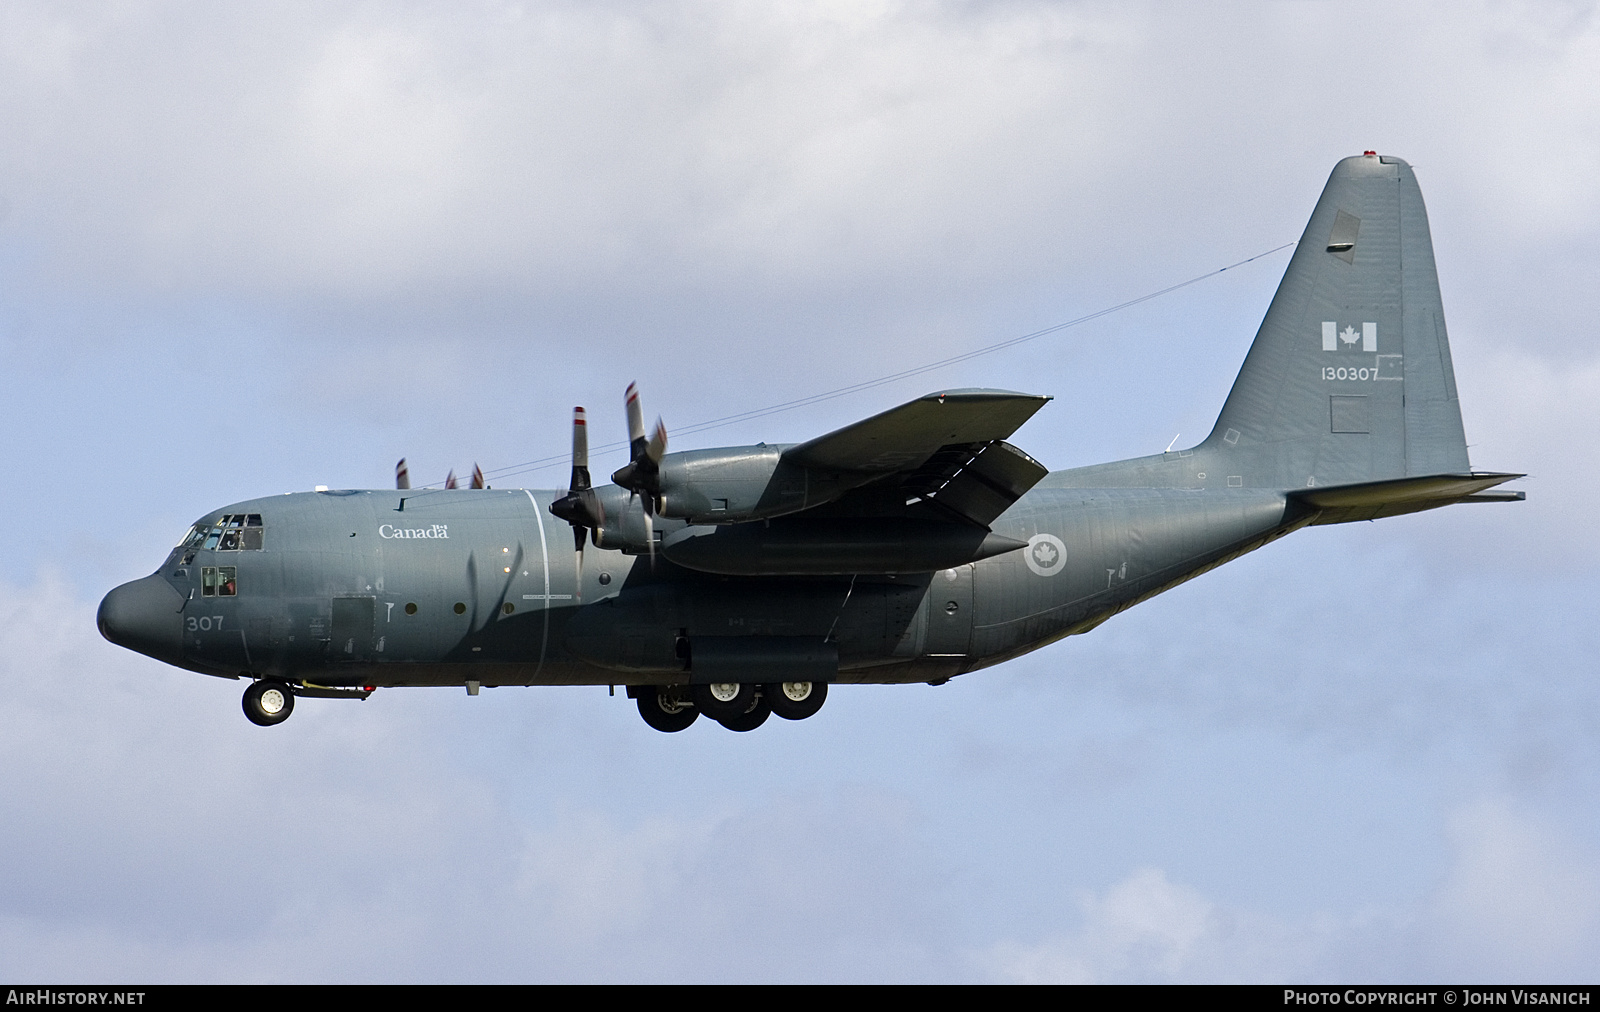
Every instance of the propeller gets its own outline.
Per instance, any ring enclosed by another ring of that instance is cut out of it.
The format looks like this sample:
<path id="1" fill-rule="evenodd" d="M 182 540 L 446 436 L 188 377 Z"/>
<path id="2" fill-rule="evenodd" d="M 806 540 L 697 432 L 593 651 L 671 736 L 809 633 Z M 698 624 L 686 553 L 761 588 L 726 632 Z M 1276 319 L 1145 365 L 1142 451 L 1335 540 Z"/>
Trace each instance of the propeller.
<path id="1" fill-rule="evenodd" d="M 445 489 L 457 489 L 458 485 L 456 477 L 452 469 L 449 473 L 445 482 Z"/>
<path id="2" fill-rule="evenodd" d="M 553 502 L 549 508 L 552 514 L 572 525 L 577 556 L 578 584 L 581 593 L 584 542 L 591 532 L 596 532 L 605 522 L 604 509 L 592 487 L 588 464 L 588 444 L 585 409 L 579 406 L 574 408 L 572 467 L 567 495 Z"/>
<path id="3" fill-rule="evenodd" d="M 469 487 L 473 489 L 486 489 L 485 478 L 480 466 L 475 462 L 474 468 Z"/>
<path id="4" fill-rule="evenodd" d="M 410 485 L 409 474 L 405 457 L 401 458 L 396 465 L 396 488 L 400 490 L 406 490 L 410 489 Z"/>
<path id="5" fill-rule="evenodd" d="M 645 523 L 645 530 L 653 566 L 654 560 L 653 518 L 661 491 L 659 466 L 666 452 L 667 434 L 664 425 L 659 417 L 651 434 L 646 438 L 637 383 L 630 383 L 626 392 L 625 404 L 629 430 L 631 460 L 611 475 L 613 482 L 641 497 Z"/>
<path id="6" fill-rule="evenodd" d="M 660 495 L 659 466 L 665 454 L 667 442 L 667 433 L 659 417 L 651 434 L 646 439 L 642 418 L 642 411 L 636 384 L 629 384 L 626 395 L 626 406 L 630 440 L 630 462 L 612 474 L 613 482 L 647 499 L 646 511 L 651 513 L 652 500 Z"/>

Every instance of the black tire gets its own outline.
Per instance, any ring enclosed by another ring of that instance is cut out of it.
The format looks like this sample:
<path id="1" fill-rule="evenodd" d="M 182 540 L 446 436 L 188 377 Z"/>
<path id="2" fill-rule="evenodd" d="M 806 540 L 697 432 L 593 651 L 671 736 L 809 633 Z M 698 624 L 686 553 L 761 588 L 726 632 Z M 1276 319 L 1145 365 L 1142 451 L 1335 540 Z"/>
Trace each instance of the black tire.
<path id="1" fill-rule="evenodd" d="M 670 733 L 684 730 L 694 723 L 698 716 L 698 710 L 691 705 L 681 692 L 681 687 L 642 686 L 639 690 L 637 701 L 640 714 L 648 725 L 658 731 Z"/>
<path id="2" fill-rule="evenodd" d="M 718 723 L 729 730 L 737 732 L 748 732 L 762 725 L 773 711 L 763 693 L 756 696 L 749 709 L 741 714 L 717 718 Z"/>
<path id="3" fill-rule="evenodd" d="M 767 699 L 773 713 L 781 718 L 789 720 L 804 720 L 819 711 L 825 701 L 828 687 L 824 682 L 788 682 L 769 684 L 763 687 L 763 697 Z"/>
<path id="4" fill-rule="evenodd" d="M 720 721 L 724 718 L 738 718 L 748 713 L 759 694 L 759 686 L 754 683 L 725 683 L 692 685 L 694 705 L 707 716 Z"/>
<path id="5" fill-rule="evenodd" d="M 283 722 L 292 714 L 295 696 L 288 685 L 275 679 L 264 679 L 253 682 L 245 691 L 242 700 L 242 707 L 247 719 L 259 726 L 272 726 Z"/>

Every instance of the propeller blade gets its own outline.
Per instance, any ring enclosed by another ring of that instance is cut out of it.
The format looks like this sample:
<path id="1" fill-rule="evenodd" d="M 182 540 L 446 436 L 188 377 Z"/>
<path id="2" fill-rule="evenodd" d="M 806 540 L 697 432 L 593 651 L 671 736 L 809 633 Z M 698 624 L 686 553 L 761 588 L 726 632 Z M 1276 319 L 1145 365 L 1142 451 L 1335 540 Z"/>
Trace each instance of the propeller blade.
<path id="1" fill-rule="evenodd" d="M 629 383 L 625 396 L 625 403 L 630 443 L 630 460 L 637 460 L 642 455 L 646 442 L 640 398 L 636 383 Z"/>
<path id="2" fill-rule="evenodd" d="M 648 494 L 641 497 L 641 502 L 647 543 L 652 571 L 655 569 L 656 553 L 653 526 L 653 498 Z"/>
<path id="3" fill-rule="evenodd" d="M 576 570 L 580 600 L 582 584 L 584 541 L 597 534 L 604 521 L 604 508 L 592 488 L 588 465 L 588 444 L 585 408 L 579 406 L 574 408 L 573 423 L 573 461 L 568 493 L 550 504 L 549 510 L 552 514 L 568 523 L 573 531 L 576 561 Z"/>
<path id="4" fill-rule="evenodd" d="M 579 406 L 574 408 L 572 466 L 571 477 L 569 483 L 569 491 L 576 492 L 591 489 L 591 482 L 588 466 L 588 441 L 585 409 Z"/>
<path id="5" fill-rule="evenodd" d="M 396 488 L 400 490 L 410 490 L 410 485 L 409 474 L 406 459 L 401 457 L 396 466 Z"/>
<path id="6" fill-rule="evenodd" d="M 480 466 L 475 462 L 473 474 L 470 483 L 470 488 L 475 489 L 482 489 L 486 488 L 485 478 Z"/>
<path id="7" fill-rule="evenodd" d="M 645 447 L 644 454 L 652 463 L 659 465 L 665 454 L 667 443 L 667 434 L 662 420 L 658 417 L 653 431 Z"/>
<path id="8" fill-rule="evenodd" d="M 445 482 L 445 489 L 455 489 L 458 487 L 456 477 L 452 469 L 449 473 Z"/>
<path id="9" fill-rule="evenodd" d="M 575 548 L 576 599 L 581 602 L 582 598 L 584 559 L 584 545 L 588 535 L 587 531 L 583 526 L 573 525 L 572 529 L 574 534 Z"/>

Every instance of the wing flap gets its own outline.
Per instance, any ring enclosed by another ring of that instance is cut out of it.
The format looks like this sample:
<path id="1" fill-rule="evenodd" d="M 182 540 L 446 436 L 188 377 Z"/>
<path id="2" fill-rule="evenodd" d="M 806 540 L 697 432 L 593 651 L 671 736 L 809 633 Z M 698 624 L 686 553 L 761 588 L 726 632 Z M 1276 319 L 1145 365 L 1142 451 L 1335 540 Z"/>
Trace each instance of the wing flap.
<path id="1" fill-rule="evenodd" d="M 985 528 L 991 523 L 1048 473 L 1047 469 L 1017 448 L 1003 441 L 995 441 L 982 447 L 970 461 L 941 487 L 927 494 L 933 502 L 957 513 L 964 519 Z"/>
<path id="2" fill-rule="evenodd" d="M 783 459 L 807 467 L 827 470 L 887 473 L 916 470 L 943 448 L 956 444 L 984 444 L 1007 438 L 1051 398 L 999 390 L 967 389 L 931 394 L 784 450 Z"/>

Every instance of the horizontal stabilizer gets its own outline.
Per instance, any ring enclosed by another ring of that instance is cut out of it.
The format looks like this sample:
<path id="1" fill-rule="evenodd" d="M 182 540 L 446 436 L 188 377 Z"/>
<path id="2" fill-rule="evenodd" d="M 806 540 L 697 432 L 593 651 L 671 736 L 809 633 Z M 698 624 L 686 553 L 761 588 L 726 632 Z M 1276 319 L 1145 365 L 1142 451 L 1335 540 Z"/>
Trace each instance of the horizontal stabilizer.
<path id="1" fill-rule="evenodd" d="M 1006 439 L 1046 403 L 1050 397 L 987 389 L 963 389 L 931 394 L 784 450 L 784 461 L 817 469 L 864 472 L 892 472 L 916 470 L 942 447 L 952 444 L 980 444 Z"/>
<path id="2" fill-rule="evenodd" d="M 1290 500 L 1319 514 L 1311 523 L 1319 525 L 1369 520 L 1421 511 L 1462 502 L 1488 502 L 1521 501 L 1526 497 L 1521 491 L 1487 492 L 1490 488 L 1525 476 L 1521 474 L 1476 472 L 1465 474 L 1441 474 L 1335 486 L 1300 489 L 1289 493 Z"/>

